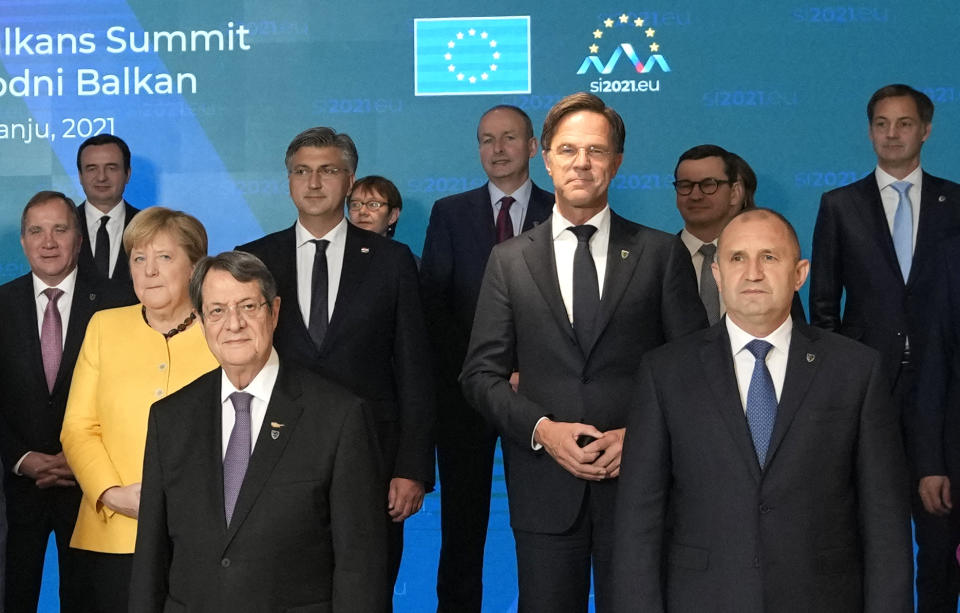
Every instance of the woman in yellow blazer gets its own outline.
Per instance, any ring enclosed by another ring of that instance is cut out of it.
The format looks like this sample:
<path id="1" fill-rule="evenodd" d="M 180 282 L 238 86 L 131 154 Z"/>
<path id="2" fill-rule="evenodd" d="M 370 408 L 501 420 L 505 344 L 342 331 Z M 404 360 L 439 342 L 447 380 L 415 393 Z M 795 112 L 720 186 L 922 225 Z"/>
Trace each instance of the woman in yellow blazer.
<path id="1" fill-rule="evenodd" d="M 70 547 L 77 548 L 93 611 L 126 611 L 130 572 L 136 537 L 137 518 L 148 414 L 151 404 L 218 366 L 208 348 L 189 298 L 188 283 L 195 263 L 207 253 L 207 235 L 201 223 L 190 215 L 161 207 L 150 207 L 134 217 L 123 234 L 123 243 L 129 262 L 135 292 L 141 304 L 98 312 L 90 320 L 74 373 L 61 434 L 64 455 L 82 490 L 83 497 Z"/>

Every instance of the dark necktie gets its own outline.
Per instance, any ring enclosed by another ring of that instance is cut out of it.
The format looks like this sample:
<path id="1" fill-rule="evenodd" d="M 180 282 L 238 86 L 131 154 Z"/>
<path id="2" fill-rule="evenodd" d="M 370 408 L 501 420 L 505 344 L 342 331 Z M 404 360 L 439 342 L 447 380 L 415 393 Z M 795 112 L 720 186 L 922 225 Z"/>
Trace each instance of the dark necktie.
<path id="1" fill-rule="evenodd" d="M 756 339 L 746 344 L 746 349 L 756 358 L 747 396 L 746 411 L 746 417 L 759 463 L 762 469 L 764 466 L 777 411 L 777 402 L 775 390 L 765 359 L 772 345 L 765 341 Z"/>
<path id="2" fill-rule="evenodd" d="M 42 291 L 48 299 L 44 312 L 41 328 L 41 347 L 44 372 L 49 391 L 52 392 L 56 380 L 62 357 L 62 320 L 57 304 L 59 298 L 63 295 L 63 291 L 57 288 L 48 288 Z"/>
<path id="3" fill-rule="evenodd" d="M 699 293 L 707 314 L 710 326 L 714 324 L 720 319 L 720 306 L 718 289 L 712 271 L 711 263 L 713 263 L 716 251 L 716 246 L 711 243 L 704 243 L 699 250 L 703 257 L 700 274 L 700 284 Z"/>
<path id="4" fill-rule="evenodd" d="M 327 260 L 325 251 L 329 244 L 329 240 L 317 239 L 311 239 L 316 247 L 312 273 L 311 286 L 310 317 L 309 317 L 308 332 L 316 347 L 320 348 L 328 326 L 328 271 Z"/>
<path id="5" fill-rule="evenodd" d="M 590 225 L 581 225 L 566 228 L 577 237 L 578 242 L 574 256 L 573 269 L 573 326 L 582 351 L 586 353 L 589 349 L 594 339 L 596 318 L 599 311 L 600 295 L 599 285 L 596 267 L 590 251 L 589 241 L 591 236 L 597 231 L 597 227 Z"/>
<path id="6" fill-rule="evenodd" d="M 94 255 L 94 261 L 97 269 L 103 277 L 109 278 L 109 265 L 110 243 L 107 227 L 109 216 L 104 216 L 100 218 L 100 224 L 96 236 L 96 245 Z"/>
<path id="7" fill-rule="evenodd" d="M 233 392 L 229 397 L 234 407 L 236 416 L 235 423 L 231 432 L 223 462 L 224 509 L 226 521 L 229 526 L 249 461 L 251 450 L 251 418 L 250 414 L 252 395 L 247 392 Z"/>
<path id="8" fill-rule="evenodd" d="M 513 224 L 509 214 L 510 208 L 515 201 L 513 197 L 509 196 L 505 196 L 500 200 L 501 206 L 496 221 L 496 231 L 498 244 L 514 236 Z"/>

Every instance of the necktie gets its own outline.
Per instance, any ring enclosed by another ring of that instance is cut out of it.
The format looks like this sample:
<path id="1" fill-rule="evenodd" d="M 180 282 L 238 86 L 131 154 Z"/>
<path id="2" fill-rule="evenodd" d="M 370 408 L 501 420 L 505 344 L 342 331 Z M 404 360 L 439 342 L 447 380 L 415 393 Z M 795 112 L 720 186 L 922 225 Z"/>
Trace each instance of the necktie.
<path id="1" fill-rule="evenodd" d="M 505 196 L 500 200 L 501 206 L 496 221 L 496 225 L 497 243 L 500 243 L 514 236 L 513 224 L 509 214 L 510 208 L 515 201 L 513 197 L 509 196 Z"/>
<path id="2" fill-rule="evenodd" d="M 716 324 L 720 317 L 720 306 L 718 289 L 712 271 L 711 264 L 713 263 L 716 251 L 716 246 L 711 243 L 705 243 L 700 247 L 699 252 L 703 257 L 700 274 L 700 284 L 699 293 L 707 314 L 710 325 Z"/>
<path id="3" fill-rule="evenodd" d="M 746 417 L 759 463 L 763 469 L 777 412 L 777 402 L 775 390 L 771 376 L 765 362 L 766 355 L 772 347 L 770 343 L 756 339 L 746 345 L 747 350 L 755 357 L 755 363 L 747 396 Z"/>
<path id="4" fill-rule="evenodd" d="M 96 236 L 96 244 L 94 256 L 94 261 L 97 269 L 103 277 L 109 278 L 109 262 L 110 244 L 109 237 L 106 226 L 110 216 L 104 216 L 100 218 L 100 224 Z"/>
<path id="5" fill-rule="evenodd" d="M 223 462 L 224 509 L 227 525 L 229 526 L 249 461 L 251 449 L 251 422 L 250 411 L 252 395 L 248 393 L 239 391 L 231 394 L 230 398 L 234 407 L 236 416 L 235 423 L 231 432 Z"/>
<path id="6" fill-rule="evenodd" d="M 577 237 L 578 242 L 574 256 L 573 275 L 573 323 L 576 335 L 581 348 L 584 353 L 588 351 L 594 339 L 596 317 L 599 311 L 600 293 L 596 267 L 590 251 L 589 241 L 591 236 L 596 232 L 597 228 L 591 225 L 581 225 L 566 228 Z"/>
<path id="7" fill-rule="evenodd" d="M 913 247 L 913 221 L 912 204 L 910 200 L 908 191 L 913 184 L 906 181 L 897 181 L 891 185 L 899 194 L 899 202 L 894 216 L 893 233 L 893 240 L 897 257 L 899 262 L 904 281 L 908 279 L 911 266 Z"/>
<path id="8" fill-rule="evenodd" d="M 60 365 L 62 356 L 62 324 L 61 315 L 57 305 L 58 300 L 63 294 L 62 290 L 55 288 L 48 288 L 42 291 L 48 299 L 44 313 L 41 328 L 41 349 L 44 372 L 49 392 L 53 390 Z"/>
<path id="9" fill-rule="evenodd" d="M 312 272 L 310 312 L 308 330 L 310 336 L 315 346 L 319 349 L 325 335 L 328 324 L 328 269 L 325 251 L 329 244 L 329 240 L 313 239 L 316 249 Z"/>

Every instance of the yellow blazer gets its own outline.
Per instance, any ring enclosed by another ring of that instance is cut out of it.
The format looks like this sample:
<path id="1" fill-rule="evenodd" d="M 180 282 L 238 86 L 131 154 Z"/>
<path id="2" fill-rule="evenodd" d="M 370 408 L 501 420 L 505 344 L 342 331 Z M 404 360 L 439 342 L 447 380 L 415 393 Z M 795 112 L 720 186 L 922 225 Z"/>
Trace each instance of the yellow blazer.
<path id="1" fill-rule="evenodd" d="M 199 322 L 168 340 L 144 323 L 140 304 L 98 312 L 90 319 L 75 369 L 64 418 L 61 440 L 65 456 L 84 494 L 71 542 L 72 547 L 99 552 L 125 554 L 134 552 L 137 523 L 135 519 L 114 512 L 98 501 L 102 493 L 110 487 L 130 485 L 141 481 L 149 410 L 153 402 L 177 390 L 218 366 L 205 341 Z"/>

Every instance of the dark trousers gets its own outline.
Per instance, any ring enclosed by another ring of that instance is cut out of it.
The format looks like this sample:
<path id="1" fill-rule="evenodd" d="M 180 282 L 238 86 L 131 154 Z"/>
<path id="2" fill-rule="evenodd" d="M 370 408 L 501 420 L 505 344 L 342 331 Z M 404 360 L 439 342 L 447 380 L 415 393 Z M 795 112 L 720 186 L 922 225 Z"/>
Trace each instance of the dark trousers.
<path id="1" fill-rule="evenodd" d="M 387 612 L 392 611 L 392 605 L 395 585 L 402 559 L 404 522 L 394 523 L 387 514 L 388 529 L 387 527 L 387 563 L 388 583 L 387 587 L 388 595 L 386 602 L 388 603 Z"/>
<path id="2" fill-rule="evenodd" d="M 917 441 L 913 435 L 912 417 L 916 409 L 915 398 L 916 371 L 909 355 L 906 355 L 893 390 L 893 401 L 900 407 L 910 466 L 911 505 L 917 546 L 916 571 L 917 613 L 957 613 L 960 573 L 956 558 L 956 544 L 951 525 L 951 518 L 938 516 L 928 513 L 924 508 L 918 492 L 918 475 L 912 464 L 911 445 L 923 445 L 924 441 Z"/>
<path id="3" fill-rule="evenodd" d="M 129 590 L 133 559 L 133 554 L 114 554 L 75 549 L 82 568 L 81 576 L 86 594 L 86 613 L 124 613 L 128 611 L 129 603 Z"/>
<path id="4" fill-rule="evenodd" d="M 587 613 L 589 601 L 591 564 L 593 572 L 596 612 L 603 613 L 609 610 L 611 562 L 613 543 L 613 520 L 616 480 L 601 482 L 589 482 L 578 519 L 569 530 L 561 534 L 544 534 L 514 530 L 517 554 L 519 593 L 518 613 Z"/>
<path id="5" fill-rule="evenodd" d="M 44 561 L 50 534 L 54 533 L 58 554 L 60 611 L 67 613 L 84 611 L 85 599 L 83 585 L 78 576 L 78 564 L 75 553 L 69 546 L 82 496 L 78 487 L 38 490 L 31 479 L 11 475 L 7 487 L 8 531 L 6 548 L 5 609 L 8 613 L 33 612 L 37 611 Z"/>
<path id="6" fill-rule="evenodd" d="M 457 407 L 445 407 L 440 411 L 447 414 L 439 419 L 437 441 L 437 456 L 440 484 L 441 510 L 441 546 L 437 578 L 438 613 L 480 613 L 482 600 L 482 578 L 484 551 L 489 517 L 493 466 L 497 434 L 481 415 L 464 402 Z"/>

